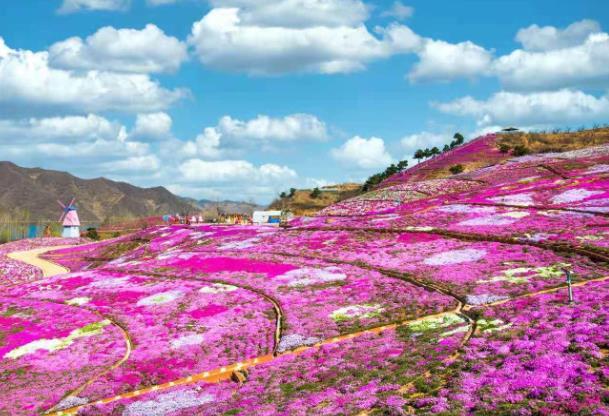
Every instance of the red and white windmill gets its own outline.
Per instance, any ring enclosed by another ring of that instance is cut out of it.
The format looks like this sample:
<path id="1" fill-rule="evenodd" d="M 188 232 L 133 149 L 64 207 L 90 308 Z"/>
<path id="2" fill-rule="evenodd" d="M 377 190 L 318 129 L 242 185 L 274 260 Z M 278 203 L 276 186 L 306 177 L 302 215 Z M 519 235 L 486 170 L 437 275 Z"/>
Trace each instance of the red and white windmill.
<path id="1" fill-rule="evenodd" d="M 63 211 L 59 219 L 60 222 L 62 222 L 63 228 L 62 237 L 67 238 L 76 238 L 80 237 L 80 223 L 75 204 L 75 199 L 74 197 L 68 205 L 64 205 L 61 201 L 57 201 L 63 209 Z"/>

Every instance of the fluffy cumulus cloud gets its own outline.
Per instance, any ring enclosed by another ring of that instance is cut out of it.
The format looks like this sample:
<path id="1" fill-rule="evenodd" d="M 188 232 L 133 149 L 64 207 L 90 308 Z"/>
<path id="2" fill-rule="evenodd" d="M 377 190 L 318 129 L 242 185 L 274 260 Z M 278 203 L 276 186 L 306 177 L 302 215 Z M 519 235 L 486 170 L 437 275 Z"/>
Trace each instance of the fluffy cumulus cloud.
<path id="1" fill-rule="evenodd" d="M 112 11 L 119 10 L 125 10 L 129 8 L 131 1 L 129 0 L 64 0 L 61 6 L 58 10 L 59 13 L 64 14 L 72 13 L 84 10 L 89 10 L 93 11 L 98 10 Z"/>
<path id="2" fill-rule="evenodd" d="M 281 166 L 273 164 L 264 164 L 257 167 L 248 161 L 242 160 L 207 161 L 199 159 L 191 159 L 184 162 L 179 166 L 179 170 L 186 182 L 196 182 L 215 183 L 241 181 L 244 183 L 265 183 L 281 181 L 288 179 L 292 179 L 297 177 L 296 172 L 285 166 Z"/>
<path id="3" fill-rule="evenodd" d="M 126 134 L 123 126 L 118 123 L 110 121 L 97 115 L 91 114 L 85 116 L 72 116 L 41 118 L 34 118 L 11 120 L 0 120 L 0 143 L 5 144 L 13 143 L 27 146 L 33 142 L 37 143 L 53 141 L 60 141 L 66 143 L 76 143 L 84 141 L 107 140 L 123 140 Z"/>
<path id="4" fill-rule="evenodd" d="M 49 61 L 52 67 L 66 69 L 87 69 L 108 70 L 118 72 L 155 73 L 176 71 L 187 58 L 187 50 L 186 45 L 175 38 L 167 35 L 155 25 L 149 24 L 140 30 L 134 29 L 116 29 L 112 27 L 104 27 L 85 39 L 76 36 L 54 44 L 49 48 Z"/>
<path id="5" fill-rule="evenodd" d="M 582 44 L 563 48 L 540 51 L 517 50 L 496 60 L 493 66 L 494 73 L 496 73 L 504 87 L 514 90 L 543 90 L 570 87 L 609 87 L 609 33 L 593 33 L 588 36 Z"/>
<path id="6" fill-rule="evenodd" d="M 122 74 L 113 72 L 91 71 L 73 71 L 53 68 L 49 64 L 49 55 L 47 51 L 37 52 L 26 50 L 15 50 L 8 47 L 0 37 L 0 106 L 9 104 L 13 112 L 24 107 L 29 113 L 36 108 L 70 110 L 82 112 L 94 112 L 108 110 L 114 110 L 132 112 L 150 112 L 164 109 L 187 95 L 186 91 L 178 89 L 172 90 L 165 89 L 145 74 Z"/>
<path id="7" fill-rule="evenodd" d="M 163 112 L 155 112 L 157 113 L 138 114 L 136 120 L 134 128 L 130 135 L 137 138 L 148 140 L 159 140 L 171 137 L 172 120 L 170 116 Z"/>
<path id="8" fill-rule="evenodd" d="M 296 0 L 266 1 L 228 0 L 212 2 L 216 7 L 193 25 L 189 41 L 202 64 L 219 69 L 261 75 L 295 72 L 344 73 L 363 69 L 368 62 L 398 53 L 411 52 L 420 46 L 420 38 L 405 26 L 394 24 L 384 28 L 378 28 L 375 36 L 363 25 L 368 14 L 366 6 L 360 0 Z"/>
<path id="9" fill-rule="evenodd" d="M 519 30 L 516 36 L 516 40 L 522 44 L 525 50 L 538 51 L 544 51 L 567 48 L 579 45 L 585 42 L 590 34 L 601 32 L 601 27 L 597 21 L 586 19 L 571 24 L 563 29 L 550 26 L 541 27 L 535 24 Z"/>
<path id="10" fill-rule="evenodd" d="M 478 100 L 468 96 L 450 102 L 433 104 L 436 108 L 443 112 L 462 116 L 473 117 L 480 125 L 503 124 L 532 125 L 539 124 L 554 124 L 577 123 L 609 118 L 609 96 L 596 97 L 577 90 L 564 89 L 556 91 L 523 93 L 500 91 L 486 100 Z"/>
<path id="11" fill-rule="evenodd" d="M 419 60 L 407 76 L 411 82 L 431 80 L 440 81 L 449 81 L 458 78 L 473 78 L 484 74 L 488 72 L 492 59 L 492 52 L 485 49 L 469 41 L 453 44 L 439 40 L 425 40 L 423 48 L 418 52 Z"/>
<path id="12" fill-rule="evenodd" d="M 387 166 L 392 162 L 392 158 L 387 150 L 383 139 L 376 137 L 372 137 L 368 139 L 359 136 L 355 136 L 350 139 L 337 148 L 331 150 L 331 156 L 336 160 L 348 167 L 354 167 L 356 170 L 361 169 L 366 170 L 382 168 Z"/>
<path id="13" fill-rule="evenodd" d="M 387 10 L 382 13 L 382 16 L 387 17 L 392 17 L 401 20 L 406 19 L 410 17 L 414 14 L 414 8 L 410 6 L 405 5 L 399 1 L 394 1 L 390 9 Z"/>
<path id="14" fill-rule="evenodd" d="M 423 148 L 431 148 L 435 146 L 441 149 L 444 144 L 450 143 L 453 137 L 449 134 L 444 134 L 425 131 L 418 133 L 405 136 L 400 140 L 401 147 L 404 149 L 408 158 L 411 158 L 413 153 L 418 149 Z"/>
<path id="15" fill-rule="evenodd" d="M 94 114 L 83 116 L 70 116 L 8 120 L 0 120 L 0 154 L 14 162 L 28 164 L 32 161 L 46 160 L 45 167 L 67 169 L 76 174 L 85 173 L 88 177 L 107 173 L 114 174 L 119 170 L 126 170 L 127 166 L 142 168 L 147 165 L 149 170 L 159 165 L 154 163 L 154 157 L 148 144 L 131 139 L 125 127 L 119 123 Z"/>
<path id="16" fill-rule="evenodd" d="M 214 8 L 235 8 L 240 9 L 239 17 L 242 23 L 247 25 L 273 27 L 302 28 L 320 26 L 332 27 L 357 25 L 367 19 L 369 12 L 368 7 L 360 0 L 209 0 Z"/>
<path id="17" fill-rule="evenodd" d="M 132 156 L 125 159 L 118 160 L 102 163 L 101 167 L 104 171 L 111 172 L 124 172 L 133 173 L 133 172 L 145 174 L 154 173 L 158 171 L 161 166 L 161 161 L 157 156 L 153 154 L 137 156 Z"/>
<path id="18" fill-rule="evenodd" d="M 230 149 L 252 147 L 256 145 L 262 145 L 264 150 L 270 148 L 274 142 L 291 142 L 299 140 L 316 141 L 322 141 L 328 139 L 328 133 L 326 124 L 314 115 L 299 113 L 276 118 L 265 115 L 259 115 L 255 118 L 248 120 L 241 120 L 228 116 L 222 117 L 216 126 L 206 128 L 192 141 L 186 142 L 182 148 L 183 154 L 193 157 L 212 158 L 218 158 L 230 153 Z"/>

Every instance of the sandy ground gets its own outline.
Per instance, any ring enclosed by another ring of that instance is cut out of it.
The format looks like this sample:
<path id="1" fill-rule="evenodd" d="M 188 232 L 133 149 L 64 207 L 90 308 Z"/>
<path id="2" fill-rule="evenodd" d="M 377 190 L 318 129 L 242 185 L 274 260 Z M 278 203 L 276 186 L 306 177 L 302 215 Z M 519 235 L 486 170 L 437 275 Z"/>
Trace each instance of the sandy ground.
<path id="1" fill-rule="evenodd" d="M 42 270 L 44 278 L 71 272 L 66 268 L 58 265 L 54 263 L 40 258 L 39 255 L 47 252 L 69 247 L 73 246 L 65 245 L 67 246 L 62 246 L 44 247 L 32 250 L 9 253 L 7 257 L 37 267 Z"/>

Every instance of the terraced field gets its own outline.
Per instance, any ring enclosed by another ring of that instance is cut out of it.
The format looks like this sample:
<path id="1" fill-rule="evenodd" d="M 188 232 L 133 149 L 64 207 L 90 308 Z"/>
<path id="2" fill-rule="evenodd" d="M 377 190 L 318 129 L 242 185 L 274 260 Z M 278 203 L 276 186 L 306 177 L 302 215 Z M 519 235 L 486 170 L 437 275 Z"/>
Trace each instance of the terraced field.
<path id="1" fill-rule="evenodd" d="M 380 189 L 326 208 L 316 217 L 295 219 L 287 229 L 246 226 L 184 226 L 156 227 L 97 244 L 83 244 L 40 254 L 43 258 L 72 272 L 44 278 L 41 272 L 3 254 L 51 245 L 50 241 L 36 241 L 0 246 L 0 284 L 4 288 L 0 305 L 0 415 L 52 414 L 107 415 L 334 415 L 466 414 L 499 415 L 609 414 L 609 145 L 567 152 L 514 158 L 449 178 L 419 180 L 425 165 L 388 180 Z M 572 274 L 575 302 L 568 303 L 566 271 Z"/>

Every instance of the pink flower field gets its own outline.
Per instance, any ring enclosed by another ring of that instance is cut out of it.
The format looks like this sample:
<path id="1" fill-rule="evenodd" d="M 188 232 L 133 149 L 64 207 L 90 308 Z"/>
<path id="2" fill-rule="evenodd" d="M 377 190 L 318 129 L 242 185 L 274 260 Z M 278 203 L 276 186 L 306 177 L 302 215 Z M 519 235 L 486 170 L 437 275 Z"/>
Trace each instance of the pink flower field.
<path id="1" fill-rule="evenodd" d="M 315 217 L 294 219 L 285 227 L 204 225 L 153 226 L 122 237 L 96 243 L 55 239 L 25 240 L 0 247 L 0 415 L 121 415 L 125 416 L 186 415 L 609 415 L 609 146 L 602 146 L 571 152 L 524 156 L 510 159 L 492 147 L 494 136 L 486 136 L 388 179 L 373 191 L 326 208 Z M 428 178 L 427 170 L 449 160 L 466 160 L 468 149 L 487 148 L 494 165 L 442 179 Z M 8 253 L 76 243 L 81 244 L 45 253 L 42 258 L 70 269 L 70 273 L 44 278 L 40 269 L 8 257 Z M 574 303 L 568 302 L 566 271 L 572 274 Z"/>

